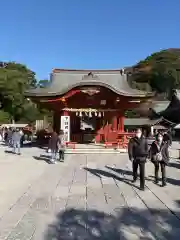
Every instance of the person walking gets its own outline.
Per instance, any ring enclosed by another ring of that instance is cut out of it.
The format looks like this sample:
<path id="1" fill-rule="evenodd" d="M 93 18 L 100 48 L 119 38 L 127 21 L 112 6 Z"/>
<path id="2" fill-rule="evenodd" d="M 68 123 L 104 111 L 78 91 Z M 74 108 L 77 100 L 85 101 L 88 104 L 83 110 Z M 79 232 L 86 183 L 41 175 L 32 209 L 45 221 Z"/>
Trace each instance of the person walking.
<path id="1" fill-rule="evenodd" d="M 4 141 L 7 146 L 8 144 L 8 139 L 7 141 L 8 137 L 8 130 L 5 126 L 4 133 Z"/>
<path id="2" fill-rule="evenodd" d="M 49 140 L 49 145 L 48 149 L 52 150 L 51 151 L 51 163 L 55 164 L 56 162 L 56 156 L 58 149 L 58 142 L 59 140 L 58 135 L 54 130 L 51 137 Z"/>
<path id="3" fill-rule="evenodd" d="M 23 147 L 24 139 L 24 133 L 21 128 L 19 132 L 21 135 L 21 139 L 20 143 L 21 145 L 21 149 Z"/>
<path id="4" fill-rule="evenodd" d="M 59 161 L 64 161 L 65 146 L 66 146 L 64 134 L 63 130 L 60 130 L 60 133 L 58 137 L 58 145 L 59 157 Z"/>
<path id="5" fill-rule="evenodd" d="M 12 141 L 13 149 L 13 153 L 16 154 L 16 150 L 17 150 L 17 154 L 20 155 L 21 154 L 20 150 L 21 144 L 20 145 L 21 137 L 22 137 L 20 133 L 19 129 L 15 129 L 12 134 Z"/>
<path id="6" fill-rule="evenodd" d="M 7 144 L 9 147 L 13 147 L 12 137 L 13 133 L 13 131 L 11 127 L 10 127 L 7 132 Z"/>
<path id="7" fill-rule="evenodd" d="M 142 192 L 145 188 L 145 166 L 146 160 L 148 156 L 148 144 L 146 139 L 142 134 L 142 133 L 141 129 L 138 129 L 137 128 L 135 137 L 131 138 L 128 145 L 128 153 L 130 161 L 132 161 L 133 175 L 133 182 L 136 182 L 137 178 L 137 174 L 138 168 L 139 166 L 140 176 L 140 190 L 142 190 Z"/>
<path id="8" fill-rule="evenodd" d="M 172 139 L 171 132 L 169 131 L 165 131 L 163 135 L 163 141 L 168 143 L 169 146 L 173 145 L 172 144 Z"/>
<path id="9" fill-rule="evenodd" d="M 154 165 L 155 183 L 158 184 L 159 182 L 159 169 L 161 166 L 162 180 L 162 187 L 166 186 L 166 167 L 169 161 L 169 152 L 168 150 L 169 146 L 169 142 L 164 140 L 163 137 L 163 136 L 160 132 L 156 137 L 156 139 L 152 144 L 150 148 L 150 158 L 152 162 Z"/>

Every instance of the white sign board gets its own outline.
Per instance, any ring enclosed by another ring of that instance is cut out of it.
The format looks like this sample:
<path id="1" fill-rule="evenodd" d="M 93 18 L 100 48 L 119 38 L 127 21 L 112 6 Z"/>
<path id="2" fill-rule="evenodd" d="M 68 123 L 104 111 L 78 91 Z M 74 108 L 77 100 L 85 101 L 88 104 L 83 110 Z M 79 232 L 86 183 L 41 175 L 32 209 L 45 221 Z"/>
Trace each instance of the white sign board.
<path id="1" fill-rule="evenodd" d="M 65 142 L 69 142 L 70 140 L 70 116 L 61 116 L 61 130 L 65 131 L 64 132 Z"/>

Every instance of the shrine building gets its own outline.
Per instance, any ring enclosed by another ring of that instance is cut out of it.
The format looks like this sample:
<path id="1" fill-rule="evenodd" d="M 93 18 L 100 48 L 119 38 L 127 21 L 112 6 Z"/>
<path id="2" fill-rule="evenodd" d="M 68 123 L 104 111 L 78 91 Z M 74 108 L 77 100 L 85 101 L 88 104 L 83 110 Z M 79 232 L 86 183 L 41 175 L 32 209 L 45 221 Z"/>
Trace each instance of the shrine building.
<path id="1" fill-rule="evenodd" d="M 141 104 L 151 101 L 154 94 L 131 88 L 128 82 L 128 77 L 123 70 L 76 70 L 54 69 L 51 74 L 51 80 L 49 85 L 45 88 L 38 88 L 29 90 L 26 94 L 27 97 L 32 99 L 35 103 L 40 104 L 44 107 L 53 111 L 54 113 L 54 131 L 64 130 L 67 142 L 76 142 L 80 143 L 89 142 L 96 142 L 94 143 L 115 141 L 119 133 L 124 133 L 124 119 L 125 111 L 130 109 L 139 108 Z"/>

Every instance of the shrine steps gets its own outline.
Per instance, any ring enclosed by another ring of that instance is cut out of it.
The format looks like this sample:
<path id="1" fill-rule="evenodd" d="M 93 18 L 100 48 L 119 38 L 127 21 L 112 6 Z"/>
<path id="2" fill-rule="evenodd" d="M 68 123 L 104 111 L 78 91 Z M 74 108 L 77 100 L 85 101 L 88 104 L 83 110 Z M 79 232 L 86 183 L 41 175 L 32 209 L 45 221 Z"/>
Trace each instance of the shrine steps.
<path id="1" fill-rule="evenodd" d="M 67 148 L 65 152 L 65 154 L 110 154 L 114 153 L 117 154 L 122 153 L 126 153 L 127 151 L 127 149 L 120 149 L 118 148 L 116 149 L 112 147 L 105 148 L 103 145 L 93 145 L 79 144 L 74 148 L 76 149 L 71 148 Z"/>
<path id="2" fill-rule="evenodd" d="M 98 151 L 82 150 L 75 150 L 69 149 L 64 153 L 67 154 L 117 154 L 126 153 L 126 151 L 116 150 L 118 151 L 112 150 L 114 149 L 104 150 Z"/>

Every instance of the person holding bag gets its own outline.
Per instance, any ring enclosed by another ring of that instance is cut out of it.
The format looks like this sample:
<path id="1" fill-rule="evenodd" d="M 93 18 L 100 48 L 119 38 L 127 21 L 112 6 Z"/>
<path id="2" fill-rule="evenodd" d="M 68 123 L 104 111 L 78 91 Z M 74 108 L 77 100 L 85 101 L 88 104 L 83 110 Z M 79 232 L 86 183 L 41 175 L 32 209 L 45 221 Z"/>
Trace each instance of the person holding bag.
<path id="1" fill-rule="evenodd" d="M 64 156 L 66 144 L 65 140 L 64 131 L 62 130 L 61 129 L 58 137 L 58 147 L 59 157 L 59 161 L 64 162 Z"/>
<path id="2" fill-rule="evenodd" d="M 167 185 L 166 180 L 166 166 L 168 165 L 169 159 L 169 152 L 168 150 L 169 146 L 168 142 L 164 141 L 163 139 L 163 135 L 160 133 L 157 134 L 156 139 L 152 144 L 150 148 L 150 157 L 151 161 L 154 165 L 155 169 L 154 168 L 155 176 L 155 183 L 158 184 L 159 182 L 159 169 L 161 166 L 162 180 L 162 187 L 166 186 Z"/>
<path id="3" fill-rule="evenodd" d="M 50 162 L 54 164 L 56 163 L 56 156 L 58 149 L 58 139 L 59 141 L 58 136 L 58 135 L 54 130 L 53 132 L 50 139 L 49 138 L 49 142 L 48 151 L 51 152 L 51 158 Z"/>

